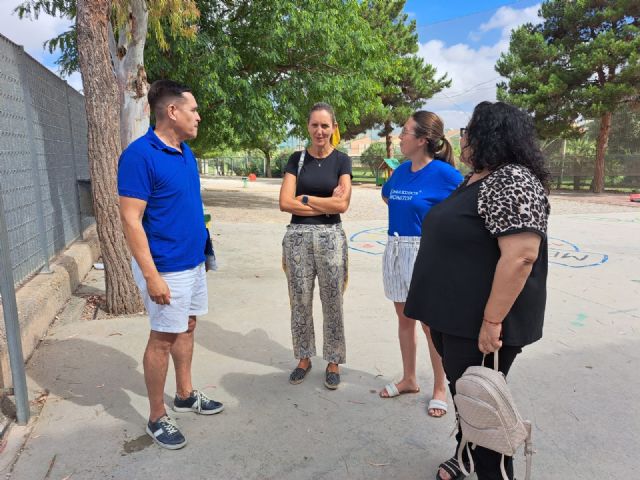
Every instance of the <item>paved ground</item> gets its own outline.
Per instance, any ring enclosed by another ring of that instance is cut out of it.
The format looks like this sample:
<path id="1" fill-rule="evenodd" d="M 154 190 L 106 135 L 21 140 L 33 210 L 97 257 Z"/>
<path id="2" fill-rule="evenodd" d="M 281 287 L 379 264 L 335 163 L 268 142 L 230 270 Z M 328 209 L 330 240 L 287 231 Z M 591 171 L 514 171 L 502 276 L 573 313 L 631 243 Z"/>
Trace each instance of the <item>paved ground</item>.
<path id="1" fill-rule="evenodd" d="M 48 389 L 41 413 L 27 428 L 15 429 L 0 469 L 16 480 L 65 479 L 367 479 L 432 479 L 438 463 L 452 454 L 453 414 L 441 419 L 430 419 L 425 411 L 432 381 L 424 341 L 419 352 L 419 376 L 424 393 L 387 400 L 378 399 L 376 391 L 402 372 L 392 305 L 383 297 L 380 264 L 386 212 L 374 187 L 355 188 L 351 210 L 345 217 L 345 228 L 351 240 L 350 283 L 345 299 L 348 362 L 343 371 L 344 384 L 334 393 L 322 387 L 323 360 L 315 357 L 311 376 L 299 387 L 287 384 L 287 375 L 295 363 L 291 355 L 287 290 L 280 266 L 280 244 L 287 216 L 277 210 L 277 182 L 262 182 L 243 188 L 239 180 L 206 180 L 204 197 L 214 216 L 214 239 L 221 269 L 209 274 L 210 313 L 199 320 L 194 369 L 195 382 L 208 394 L 226 403 L 226 412 L 208 419 L 185 413 L 176 415 L 190 444 L 179 452 L 169 452 L 151 445 L 143 430 L 147 411 L 141 363 L 148 328 L 145 317 L 93 318 L 81 297 L 102 292 L 102 271 L 93 271 L 30 361 L 28 371 L 32 398 Z M 640 364 L 640 209 L 622 202 L 615 204 L 554 196 L 552 203 L 549 299 L 544 339 L 524 351 L 512 370 L 510 382 L 523 415 L 535 422 L 534 439 L 538 453 L 534 459 L 534 475 L 539 479 L 635 478 L 640 423 L 638 368 Z M 12 465 L 9 456 L 23 442 L 23 452 Z M 317 332 L 321 338 L 321 314 L 316 308 Z M 172 376 L 166 392 L 173 394 Z"/>

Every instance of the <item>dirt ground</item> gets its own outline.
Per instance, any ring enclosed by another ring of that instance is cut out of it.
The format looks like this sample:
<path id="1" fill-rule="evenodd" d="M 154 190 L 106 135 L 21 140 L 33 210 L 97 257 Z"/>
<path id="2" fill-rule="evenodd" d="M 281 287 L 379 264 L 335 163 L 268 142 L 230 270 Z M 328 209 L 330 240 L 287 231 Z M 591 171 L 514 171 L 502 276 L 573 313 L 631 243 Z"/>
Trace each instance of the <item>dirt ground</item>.
<path id="1" fill-rule="evenodd" d="M 281 179 L 259 179 L 254 182 L 247 182 L 246 187 L 239 177 L 202 177 L 202 184 L 204 188 L 202 195 L 205 205 L 212 213 L 214 222 L 273 223 L 288 223 L 289 215 L 280 211 L 278 205 L 278 197 Z M 640 203 L 630 203 L 627 194 L 605 194 L 597 195 L 584 193 L 560 192 L 551 194 L 552 214 L 578 214 L 585 213 L 594 214 L 633 211 L 640 212 Z M 354 185 L 350 207 L 347 213 L 343 215 L 343 219 L 349 221 L 385 220 L 387 215 L 386 205 L 380 200 L 380 188 L 369 184 Z"/>

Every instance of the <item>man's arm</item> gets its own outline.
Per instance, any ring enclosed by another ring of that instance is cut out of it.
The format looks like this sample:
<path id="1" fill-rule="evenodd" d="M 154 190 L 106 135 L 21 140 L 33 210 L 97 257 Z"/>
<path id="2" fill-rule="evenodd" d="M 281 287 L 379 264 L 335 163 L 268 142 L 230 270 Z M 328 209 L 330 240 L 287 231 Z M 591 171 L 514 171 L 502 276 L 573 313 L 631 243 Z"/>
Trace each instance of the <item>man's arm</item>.
<path id="1" fill-rule="evenodd" d="M 152 258 L 147 237 L 142 225 L 142 219 L 147 203 L 146 201 L 131 197 L 119 196 L 119 202 L 120 214 L 124 232 L 128 245 L 146 280 L 148 293 L 151 299 L 156 303 L 162 305 L 170 303 L 170 291 L 165 281 L 159 273 Z"/>

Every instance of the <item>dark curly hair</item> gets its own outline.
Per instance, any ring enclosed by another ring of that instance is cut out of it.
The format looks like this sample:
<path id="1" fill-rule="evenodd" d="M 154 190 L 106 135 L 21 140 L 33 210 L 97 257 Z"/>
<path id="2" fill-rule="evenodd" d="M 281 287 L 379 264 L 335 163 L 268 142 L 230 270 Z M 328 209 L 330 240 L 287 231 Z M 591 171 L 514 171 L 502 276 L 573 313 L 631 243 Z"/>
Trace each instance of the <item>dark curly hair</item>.
<path id="1" fill-rule="evenodd" d="M 467 148 L 471 149 L 470 161 L 474 170 L 478 172 L 486 168 L 492 171 L 506 164 L 516 164 L 525 166 L 539 179 L 544 188 L 548 193 L 551 175 L 545 164 L 543 155 L 540 149 L 533 121 L 528 114 L 511 105 L 501 102 L 490 102 L 486 101 L 478 104 L 474 110 L 466 131 Z"/>

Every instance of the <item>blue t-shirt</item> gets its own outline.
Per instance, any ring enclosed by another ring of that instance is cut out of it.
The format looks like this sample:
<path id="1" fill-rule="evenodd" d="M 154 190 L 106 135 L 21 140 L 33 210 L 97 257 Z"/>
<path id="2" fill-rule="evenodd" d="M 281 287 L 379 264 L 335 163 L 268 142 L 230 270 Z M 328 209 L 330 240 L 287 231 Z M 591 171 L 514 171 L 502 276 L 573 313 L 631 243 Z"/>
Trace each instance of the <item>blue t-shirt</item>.
<path id="1" fill-rule="evenodd" d="M 185 143 L 181 143 L 182 153 L 162 142 L 150 127 L 147 133 L 130 144 L 120 156 L 118 171 L 118 191 L 120 196 L 137 198 L 147 202 L 142 221 L 148 240 L 152 256 L 158 272 L 173 272 L 186 270 L 194 267 L 205 261 L 204 251 L 207 235 L 203 214 L 199 175 L 195 158 L 189 147 Z"/>
<path id="2" fill-rule="evenodd" d="M 431 208 L 449 196 L 463 180 L 462 174 L 444 161 L 434 160 L 415 173 L 411 171 L 411 161 L 407 161 L 398 166 L 383 187 L 382 196 L 388 199 L 388 209 L 389 217 L 388 234 L 403 236 L 420 236 L 422 221 Z"/>

